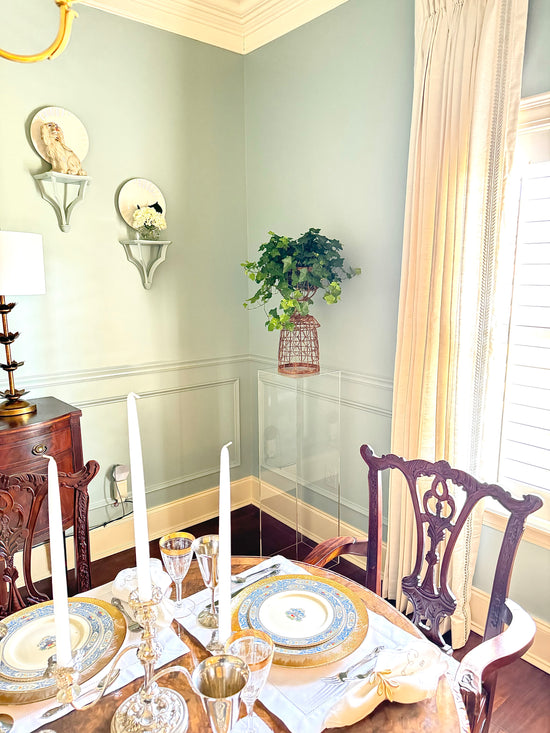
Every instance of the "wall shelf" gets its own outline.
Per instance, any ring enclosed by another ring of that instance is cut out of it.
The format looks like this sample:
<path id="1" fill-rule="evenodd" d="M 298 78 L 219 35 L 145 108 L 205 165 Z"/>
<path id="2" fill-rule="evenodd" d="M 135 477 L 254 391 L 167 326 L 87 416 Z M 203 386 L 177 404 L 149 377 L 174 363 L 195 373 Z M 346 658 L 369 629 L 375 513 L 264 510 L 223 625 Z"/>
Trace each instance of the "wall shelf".
<path id="1" fill-rule="evenodd" d="M 152 287 L 152 282 L 154 274 L 161 263 L 165 261 L 167 248 L 173 242 L 165 240 L 153 240 L 131 239 L 120 241 L 124 248 L 128 261 L 135 265 L 139 272 L 142 282 L 144 288 L 148 290 Z"/>
<path id="2" fill-rule="evenodd" d="M 33 175 L 38 184 L 42 198 L 54 208 L 57 216 L 60 229 L 64 232 L 70 231 L 70 219 L 74 208 L 78 202 L 83 200 L 87 186 L 91 181 L 90 176 L 79 176 L 49 171 L 45 173 Z"/>

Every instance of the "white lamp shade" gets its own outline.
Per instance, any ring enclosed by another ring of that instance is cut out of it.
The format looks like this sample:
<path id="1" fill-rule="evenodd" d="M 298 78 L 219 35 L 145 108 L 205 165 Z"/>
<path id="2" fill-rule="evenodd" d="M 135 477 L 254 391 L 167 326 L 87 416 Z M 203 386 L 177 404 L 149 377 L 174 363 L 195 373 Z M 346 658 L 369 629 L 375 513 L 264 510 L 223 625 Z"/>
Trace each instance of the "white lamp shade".
<path id="1" fill-rule="evenodd" d="M 28 295 L 45 293 L 45 281 L 42 236 L 38 234 L 18 232 L 0 231 L 0 295 Z"/>

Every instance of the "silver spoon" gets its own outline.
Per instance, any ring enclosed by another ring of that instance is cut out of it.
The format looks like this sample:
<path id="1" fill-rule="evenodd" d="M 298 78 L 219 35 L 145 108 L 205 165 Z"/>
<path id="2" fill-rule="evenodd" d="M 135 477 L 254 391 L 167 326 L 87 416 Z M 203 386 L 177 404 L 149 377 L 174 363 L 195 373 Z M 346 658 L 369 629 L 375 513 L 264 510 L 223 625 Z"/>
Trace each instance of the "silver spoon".
<path id="1" fill-rule="evenodd" d="M 116 597 L 111 597 L 111 604 L 121 611 L 128 621 L 128 628 L 130 632 L 142 631 L 143 627 L 136 621 L 131 617 L 125 609 L 121 600 Z"/>
<path id="2" fill-rule="evenodd" d="M 0 733 L 9 733 L 13 727 L 14 723 L 14 718 L 8 714 L 4 713 L 0 713 Z"/>

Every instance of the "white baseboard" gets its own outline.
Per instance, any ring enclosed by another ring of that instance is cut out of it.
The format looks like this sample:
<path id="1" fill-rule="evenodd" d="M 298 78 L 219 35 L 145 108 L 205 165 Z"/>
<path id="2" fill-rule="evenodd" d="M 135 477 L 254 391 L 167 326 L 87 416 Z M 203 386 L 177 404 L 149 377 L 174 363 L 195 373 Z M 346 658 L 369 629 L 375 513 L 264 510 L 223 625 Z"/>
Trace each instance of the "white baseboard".
<path id="1" fill-rule="evenodd" d="M 148 527 L 150 540 L 157 539 L 165 534 L 217 517 L 218 513 L 218 488 L 216 487 L 148 510 Z M 134 547 L 133 516 L 129 516 L 90 531 L 90 552 L 92 562 Z M 35 581 L 51 576 L 51 570 L 48 543 L 32 548 L 32 576 Z M 232 508 L 237 509 L 252 503 L 252 488 L 253 476 L 232 483 Z M 74 568 L 74 547 L 72 537 L 66 541 L 67 562 L 68 568 Z M 16 555 L 16 566 L 22 579 L 21 557 Z"/>
<path id="2" fill-rule="evenodd" d="M 167 533 L 211 519 L 218 515 L 218 488 L 216 487 L 152 509 L 148 511 L 149 540 L 157 539 Z M 90 534 L 90 545 L 92 562 L 134 547 L 133 522 L 132 516 L 93 530 Z M 341 522 L 339 530 L 337 519 L 300 501 L 298 507 L 298 530 L 315 542 L 319 542 L 325 538 L 338 535 L 364 536 L 363 532 L 347 523 Z M 267 502 L 268 514 L 289 526 L 294 526 L 296 519 L 296 502 L 294 497 L 264 482 L 262 486 L 262 501 Z M 550 674 L 550 623 L 534 617 L 537 628 L 534 644 L 524 656 L 525 660 Z M 257 477 L 250 476 L 231 483 L 232 499 L 232 510 L 251 504 L 260 506 L 260 483 Z M 482 635 L 488 608 L 489 594 L 477 588 L 472 589 L 472 630 Z M 36 580 L 51 576 L 48 544 L 33 548 L 33 576 Z M 73 543 L 71 538 L 67 543 L 67 558 L 69 567 L 74 567 Z M 365 569 L 365 562 L 361 557 L 347 556 L 349 561 Z"/>

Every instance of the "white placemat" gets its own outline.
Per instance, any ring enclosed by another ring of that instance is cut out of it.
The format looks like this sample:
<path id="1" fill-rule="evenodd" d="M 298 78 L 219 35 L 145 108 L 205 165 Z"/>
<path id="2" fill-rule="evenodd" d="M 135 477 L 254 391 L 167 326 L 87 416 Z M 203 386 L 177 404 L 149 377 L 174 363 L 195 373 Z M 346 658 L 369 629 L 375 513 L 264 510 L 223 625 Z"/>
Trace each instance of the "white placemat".
<path id="1" fill-rule="evenodd" d="M 48 718 L 41 718 L 44 712 L 59 705 L 55 697 L 45 701 L 23 705 L 0 705 L 0 713 L 7 713 L 15 719 L 15 724 L 11 733 L 28 733 L 39 729 L 48 728 L 48 724 L 72 711 L 70 707 L 63 708 L 60 712 Z M 158 639 L 162 646 L 163 650 L 162 656 L 156 666 L 160 667 L 186 653 L 189 649 L 171 628 L 165 628 L 159 634 Z M 113 684 L 109 686 L 107 694 L 124 686 L 135 679 L 143 675 L 143 667 L 132 649 L 119 662 L 121 672 Z M 109 666 L 82 685 L 81 697 L 87 702 L 93 699 L 94 695 L 90 694 L 85 698 L 86 693 L 96 692 L 97 684 L 106 674 Z M 111 587 L 112 583 L 109 583 L 78 595 L 108 601 L 112 598 Z M 128 632 L 120 650 L 139 643 L 141 636 L 140 632 Z"/>

